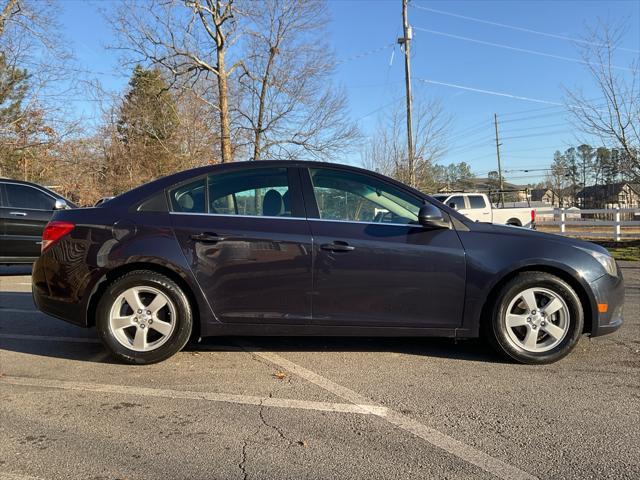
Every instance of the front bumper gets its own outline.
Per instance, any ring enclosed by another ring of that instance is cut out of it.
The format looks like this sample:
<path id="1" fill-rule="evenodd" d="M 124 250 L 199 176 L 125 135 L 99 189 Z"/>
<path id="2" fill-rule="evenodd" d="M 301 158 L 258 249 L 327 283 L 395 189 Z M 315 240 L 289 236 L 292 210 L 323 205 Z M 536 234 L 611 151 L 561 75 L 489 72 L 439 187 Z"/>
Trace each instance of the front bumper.
<path id="1" fill-rule="evenodd" d="M 608 334 L 613 332 L 620 328 L 623 322 L 624 293 L 625 295 L 623 275 L 618 268 L 618 277 L 613 277 L 609 275 L 605 275 L 590 284 L 592 290 L 595 298 L 595 305 L 591 332 L 591 336 L 599 336 Z M 598 310 L 598 305 L 607 305 L 606 313 Z"/>

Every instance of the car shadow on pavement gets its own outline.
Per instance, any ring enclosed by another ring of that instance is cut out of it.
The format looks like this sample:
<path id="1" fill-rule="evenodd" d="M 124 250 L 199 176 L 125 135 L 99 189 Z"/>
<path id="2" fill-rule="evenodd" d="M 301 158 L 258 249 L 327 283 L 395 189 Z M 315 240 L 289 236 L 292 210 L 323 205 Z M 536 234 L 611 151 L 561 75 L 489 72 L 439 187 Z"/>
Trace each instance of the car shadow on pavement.
<path id="1" fill-rule="evenodd" d="M 219 350 L 238 350 L 238 345 L 242 350 L 250 351 L 254 348 L 264 351 L 281 352 L 373 352 L 383 352 L 425 357 L 435 357 L 456 360 L 496 363 L 508 363 L 505 359 L 493 351 L 488 344 L 479 339 L 457 340 L 446 338 L 410 337 L 306 337 L 214 337 L 206 338 L 196 344 L 188 345 L 185 349 L 197 351 Z"/>
<path id="2" fill-rule="evenodd" d="M 495 353 L 487 344 L 479 340 L 457 340 L 441 338 L 393 337 L 230 337 L 207 337 L 198 342 L 190 343 L 183 349 L 188 352 L 223 351 L 250 351 L 254 348 L 259 350 L 279 352 L 386 352 L 416 356 L 444 358 L 454 360 L 496 363 L 504 363 L 503 358 Z M 87 329 L 70 324 L 38 312 L 33 304 L 31 292 L 0 292 L 0 356 L 3 350 L 35 355 L 90 362 L 115 363 L 98 340 L 95 329 Z"/>
<path id="3" fill-rule="evenodd" d="M 424 357 L 431 357 L 462 361 L 497 363 L 507 363 L 504 359 L 495 353 L 485 344 L 477 340 L 470 340 L 455 342 L 449 339 L 355 338 L 331 337 L 288 337 L 284 338 L 262 337 L 213 337 L 205 339 L 198 343 L 191 343 L 185 346 L 183 351 L 190 352 L 224 351 L 235 352 L 258 350 L 277 352 L 333 352 L 337 353 L 370 352 L 382 352 Z M 19 334 L 8 333 L 5 328 L 0 329 L 0 357 L 4 351 L 71 360 L 100 363 L 120 363 L 110 356 L 94 335 L 86 335 L 95 331 L 69 326 L 77 332 L 68 332 L 63 335 L 42 334 L 37 331 L 22 330 Z M 63 341 L 61 337 L 88 340 Z M 43 337 L 51 336 L 51 342 Z M 34 339 L 29 336 L 39 337 Z"/>

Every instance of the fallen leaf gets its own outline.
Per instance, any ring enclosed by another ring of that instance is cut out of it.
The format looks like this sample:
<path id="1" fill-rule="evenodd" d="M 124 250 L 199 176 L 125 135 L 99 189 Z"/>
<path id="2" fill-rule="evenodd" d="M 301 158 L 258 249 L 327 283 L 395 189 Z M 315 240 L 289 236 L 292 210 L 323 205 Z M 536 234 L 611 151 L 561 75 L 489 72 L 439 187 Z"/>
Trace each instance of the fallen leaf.
<path id="1" fill-rule="evenodd" d="M 279 371 L 272 375 L 276 378 L 280 380 L 282 380 L 286 378 L 286 373 Z"/>

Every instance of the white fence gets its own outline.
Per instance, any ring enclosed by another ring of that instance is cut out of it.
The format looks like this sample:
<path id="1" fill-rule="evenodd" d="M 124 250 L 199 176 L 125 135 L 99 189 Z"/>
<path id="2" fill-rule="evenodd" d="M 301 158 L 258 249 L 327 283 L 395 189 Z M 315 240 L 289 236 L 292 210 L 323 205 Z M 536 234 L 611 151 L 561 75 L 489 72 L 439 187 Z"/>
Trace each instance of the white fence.
<path id="1" fill-rule="evenodd" d="M 558 233 L 562 235 L 581 237 L 611 239 L 617 241 L 625 239 L 640 239 L 640 208 L 583 209 L 551 208 L 536 208 L 536 222 L 539 227 L 548 226 L 558 226 L 558 231 L 552 233 Z M 571 227 L 588 227 L 577 229 Z M 589 215 L 585 219 L 583 215 Z"/>

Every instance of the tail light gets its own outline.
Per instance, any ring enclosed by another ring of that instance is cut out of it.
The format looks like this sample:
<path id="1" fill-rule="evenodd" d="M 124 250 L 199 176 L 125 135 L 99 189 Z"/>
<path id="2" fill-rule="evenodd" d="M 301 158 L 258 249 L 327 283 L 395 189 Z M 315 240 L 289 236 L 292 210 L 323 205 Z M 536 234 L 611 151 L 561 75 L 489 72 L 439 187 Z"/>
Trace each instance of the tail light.
<path id="1" fill-rule="evenodd" d="M 532 209 L 531 212 L 531 222 L 532 224 L 535 223 L 536 217 L 536 211 Z"/>
<path id="2" fill-rule="evenodd" d="M 43 232 L 42 236 L 41 253 L 43 253 L 62 238 L 73 230 L 75 226 L 73 223 L 62 221 L 51 221 L 46 226 Z"/>

